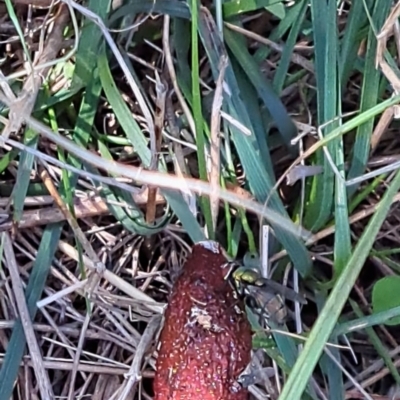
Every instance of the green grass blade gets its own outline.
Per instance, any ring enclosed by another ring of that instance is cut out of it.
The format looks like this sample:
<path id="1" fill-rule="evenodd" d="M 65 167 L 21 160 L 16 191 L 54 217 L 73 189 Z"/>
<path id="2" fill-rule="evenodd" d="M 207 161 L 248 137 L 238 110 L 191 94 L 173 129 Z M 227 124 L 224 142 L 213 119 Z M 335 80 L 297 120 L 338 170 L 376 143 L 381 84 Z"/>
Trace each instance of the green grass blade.
<path id="1" fill-rule="evenodd" d="M 369 338 L 369 342 L 373 345 L 377 352 L 388 369 L 397 385 L 400 385 L 400 375 L 396 367 L 393 362 L 389 353 L 387 349 L 377 334 L 372 327 L 366 327 L 365 330 Z M 363 314 L 360 308 L 356 302 L 350 301 L 354 311 L 359 318 L 363 318 Z"/>
<path id="2" fill-rule="evenodd" d="M 338 115 L 337 108 L 338 104 L 337 93 L 338 84 L 337 39 L 337 31 L 336 0 L 330 0 L 328 2 L 316 0 L 311 0 L 311 10 L 313 30 L 313 36 L 315 51 L 315 69 L 317 85 L 318 122 L 319 126 L 326 122 L 330 121 Z M 334 186 L 333 172 L 328 161 L 321 152 L 318 152 L 315 160 L 316 164 L 323 165 L 325 173 L 315 176 L 313 180 L 311 194 L 304 222 L 306 226 L 313 230 L 318 230 L 325 224 L 331 215 L 334 190 Z M 324 128 L 323 133 L 325 136 L 338 124 L 330 124 Z M 336 152 L 336 146 L 333 142 L 328 148 L 329 152 L 334 155 Z"/>
<path id="3" fill-rule="evenodd" d="M 98 55 L 98 52 L 105 40 L 99 27 L 94 23 L 89 20 L 85 20 L 85 26 L 83 33 L 79 39 L 79 43 L 76 58 L 76 64 L 71 85 L 72 88 L 76 87 L 86 86 L 86 84 L 92 80 L 92 73 L 94 68 L 95 68 Z M 111 2 L 110 0 L 103 0 L 97 1 L 93 0 L 89 0 L 88 4 L 88 8 L 101 18 L 104 20 L 109 13 Z"/>
<path id="4" fill-rule="evenodd" d="M 274 182 L 274 171 L 269 149 L 268 147 L 266 133 L 267 127 L 262 115 L 262 111 L 259 106 L 257 93 L 253 86 L 249 82 L 247 77 L 243 74 L 240 68 L 233 59 L 232 66 L 236 76 L 239 89 L 242 94 L 244 99 L 246 99 L 245 106 L 252 124 L 257 142 L 256 147 L 259 152 L 259 159 L 262 161 L 267 172 Z"/>
<path id="5" fill-rule="evenodd" d="M 350 333 L 364 329 L 370 327 L 378 325 L 383 324 L 388 320 L 394 317 L 400 316 L 400 306 L 388 310 L 375 313 L 371 315 L 361 317 L 350 321 L 344 322 L 338 325 L 333 332 L 332 336 L 337 336 Z"/>
<path id="6" fill-rule="evenodd" d="M 13 198 L 14 211 L 13 212 L 13 221 L 17 223 L 20 221 L 24 208 L 25 200 L 29 185 L 31 176 L 31 173 L 34 161 L 34 157 L 32 154 L 22 151 L 20 154 L 19 165 L 15 185 L 12 196 Z M 27 146 L 35 150 L 37 147 L 39 137 L 31 128 L 26 128 L 24 136 L 24 141 Z"/>
<path id="7" fill-rule="evenodd" d="M 174 212 L 179 219 L 186 232 L 194 243 L 206 239 L 205 235 L 198 222 L 195 216 L 191 212 L 187 204 L 182 196 L 178 192 L 171 190 L 163 189 L 159 191 L 165 196 Z"/>
<path id="8" fill-rule="evenodd" d="M 199 57 L 198 26 L 198 17 L 199 19 L 198 9 L 199 5 L 197 0 L 188 0 L 188 4 L 190 4 L 191 14 L 191 80 L 193 117 L 195 125 L 195 133 L 197 148 L 197 156 L 200 179 L 208 181 L 207 167 L 206 164 L 205 147 L 206 142 L 205 133 L 203 127 L 203 118 L 201 100 L 200 84 Z M 209 238 L 211 239 L 215 238 L 215 234 L 213 226 L 210 201 L 208 197 L 202 197 L 200 202 L 202 211 L 204 216 Z"/>
<path id="9" fill-rule="evenodd" d="M 129 231 L 143 236 L 150 235 L 157 233 L 164 229 L 166 225 L 170 220 L 169 211 L 167 206 L 167 210 L 161 218 L 157 218 L 150 226 L 146 221 L 145 216 L 141 209 L 133 202 L 131 194 L 119 188 L 103 184 L 100 194 L 104 199 L 112 215 Z M 98 148 L 101 155 L 104 159 L 112 160 L 112 156 L 106 145 L 99 141 L 98 142 Z M 99 171 L 88 164 L 86 167 L 88 171 L 99 176 Z M 120 204 L 127 204 L 129 207 L 118 206 Z"/>
<path id="10" fill-rule="evenodd" d="M 31 54 L 28 48 L 28 46 L 25 40 L 25 36 L 23 31 L 20 25 L 18 17 L 16 14 L 12 3 L 11 0 L 5 0 L 8 15 L 13 23 L 16 30 L 22 47 L 24 52 L 24 55 L 27 59 L 30 66 L 31 67 L 33 66 L 32 61 L 30 54 Z"/>
<path id="11" fill-rule="evenodd" d="M 180 18 L 189 20 L 191 15 L 190 10 L 185 2 L 178 0 L 134 0 L 118 8 L 111 16 L 108 21 L 108 27 L 112 26 L 115 22 L 121 18 L 125 17 L 130 14 L 146 13 L 153 13 L 166 14 L 172 17 Z"/>
<path id="12" fill-rule="evenodd" d="M 273 0 L 235 0 L 223 3 L 223 11 L 225 19 L 238 16 L 243 13 L 254 11 L 259 9 L 266 8 L 270 12 L 282 20 L 286 16 L 285 8 L 281 1 Z"/>
<path id="13" fill-rule="evenodd" d="M 289 33 L 288 38 L 285 43 L 284 49 L 280 58 L 280 62 L 275 74 L 272 85 L 276 93 L 280 94 L 284 86 L 285 81 L 291 61 L 291 57 L 293 53 L 293 50 L 297 40 L 308 6 L 308 0 L 303 0 L 294 5 L 295 10 L 291 10 L 293 14 L 297 11 L 296 19 L 294 20 Z"/>
<path id="14" fill-rule="evenodd" d="M 109 67 L 108 60 L 104 49 L 98 58 L 100 76 L 105 93 L 112 106 L 117 118 L 128 138 L 131 144 L 136 150 L 143 164 L 146 166 L 150 165 L 151 155 L 150 151 L 147 145 L 147 141 L 136 121 L 133 119 L 132 115 L 117 89 Z M 187 204 L 179 193 L 170 191 L 163 190 L 162 193 L 164 193 L 174 212 L 179 217 L 187 232 L 193 240 L 201 240 L 204 236 L 201 231 L 198 221 L 192 216 Z"/>
<path id="15" fill-rule="evenodd" d="M 242 37 L 238 34 L 227 29 L 224 29 L 224 37 L 227 45 L 233 54 L 257 92 L 274 121 L 279 131 L 283 138 L 288 149 L 295 154 L 296 150 L 290 143 L 293 138 L 297 133 L 297 130 L 287 111 L 279 98 L 274 91 L 271 84 L 266 80 L 260 71 L 258 65 L 250 55 L 245 45 Z"/>
<path id="16" fill-rule="evenodd" d="M 109 66 L 108 60 L 105 49 L 105 46 L 102 46 L 98 59 L 98 68 L 101 81 L 105 94 L 113 109 L 121 126 L 130 142 L 134 147 L 144 166 L 149 167 L 151 159 L 151 153 L 148 147 L 148 142 L 138 124 L 133 117 L 117 88 Z"/>
<path id="17" fill-rule="evenodd" d="M 339 276 L 346 264 L 351 254 L 351 238 L 348 207 L 347 188 L 344 182 L 345 175 L 344 168 L 344 156 L 343 143 L 339 138 L 339 142 L 336 145 L 336 161 L 339 166 L 339 172 L 343 180 L 339 179 L 339 177 L 335 176 L 335 192 L 334 196 L 335 206 L 335 220 L 336 232 L 334 240 L 334 270 L 335 274 L 334 278 Z"/>
<path id="18" fill-rule="evenodd" d="M 20 152 L 20 151 L 16 149 L 12 149 L 9 151 L 4 153 L 0 159 L 0 174 L 4 172 L 9 166 L 10 163 L 15 160 Z"/>
<path id="19" fill-rule="evenodd" d="M 341 365 L 341 355 L 339 350 L 335 348 L 329 347 L 330 357 L 326 354 L 323 354 L 319 363 L 324 374 L 327 378 L 329 389 L 329 400 L 345 400 L 345 392 L 343 380 L 343 375 L 341 370 L 331 358 L 333 356 L 337 362 Z M 330 343 L 333 345 L 339 345 L 335 340 L 330 339 Z"/>
<path id="20" fill-rule="evenodd" d="M 375 238 L 379 231 L 389 211 L 393 198 L 400 189 L 400 172 L 398 172 L 383 197 L 376 212 L 371 219 L 363 233 L 352 255 L 329 296 L 325 305 L 321 313 L 313 327 L 304 348 L 297 361 L 280 396 L 280 400 L 300 400 L 306 385 L 330 336 L 343 307 L 373 245 Z"/>
<path id="21" fill-rule="evenodd" d="M 301 1 L 297 1 L 294 5 L 287 9 L 286 15 L 272 31 L 269 37 L 269 39 L 275 42 L 282 41 L 283 38 L 291 28 L 298 20 L 299 10 L 303 5 Z M 260 65 L 263 60 L 267 59 L 271 51 L 270 47 L 266 45 L 261 45 L 255 53 L 253 57 L 256 62 Z M 308 0 L 303 0 L 307 5 L 308 8 Z"/>
<path id="22" fill-rule="evenodd" d="M 174 18 L 173 23 L 173 27 L 172 38 L 174 45 L 175 53 L 177 61 L 176 62 L 176 71 L 178 79 L 179 86 L 187 87 L 191 92 L 190 84 L 191 86 L 191 81 L 190 66 L 188 61 L 189 57 L 188 56 L 190 48 L 190 32 L 191 26 L 189 21 L 182 19 Z"/>
<path id="23" fill-rule="evenodd" d="M 359 34 L 362 27 L 367 23 L 367 17 L 365 11 L 364 6 L 362 1 L 355 1 L 351 3 L 349 14 L 347 19 L 343 37 L 341 42 L 340 61 L 340 69 L 341 73 L 340 77 L 342 90 L 345 91 L 348 79 L 354 67 L 354 64 L 357 58 L 357 49 L 362 39 Z"/>
<path id="24" fill-rule="evenodd" d="M 327 380 L 331 400 L 343 400 L 345 391 L 343 381 L 342 372 L 331 358 L 327 354 L 323 354 L 319 362 L 320 367 Z M 323 307 L 325 303 L 326 293 L 316 293 L 316 301 L 319 313 Z M 339 349 L 331 346 L 329 348 L 330 355 L 336 359 L 340 365 L 341 361 L 341 355 Z M 331 337 L 328 341 L 332 344 L 338 344 L 337 338 L 333 338 Z"/>
<path id="25" fill-rule="evenodd" d="M 334 212 L 336 231 L 341 233 L 335 235 L 334 242 L 334 278 L 339 276 L 349 259 L 351 254 L 351 238 L 349 216 L 349 211 L 347 195 L 347 188 L 345 184 L 345 165 L 344 146 L 342 138 L 339 138 L 333 142 L 333 153 L 338 171 L 340 175 L 341 179 L 335 175 Z M 335 381 L 329 386 L 342 396 L 344 391 L 343 386 L 342 373 L 338 371 L 338 368 L 332 360 L 327 361 L 331 366 L 329 370 Z M 338 102 L 336 110 L 338 115 L 342 114 L 341 100 L 342 98 L 340 79 L 341 72 L 339 67 L 336 85 L 337 83 L 337 97 L 334 99 Z M 335 348 L 331 350 L 332 355 L 339 361 L 340 359 L 340 352 Z M 333 1 L 330 6 L 335 7 Z M 339 390 L 340 383 L 342 390 Z M 336 128 L 335 124 L 332 128 Z"/>
<path id="26" fill-rule="evenodd" d="M 387 108 L 397 104 L 400 102 L 400 95 L 394 95 L 394 96 L 361 113 L 357 116 L 348 121 L 342 125 L 339 126 L 318 142 L 315 146 L 316 149 L 319 149 L 326 145 L 332 141 L 351 131 L 361 125 L 369 121 L 387 109 Z"/>
<path id="27" fill-rule="evenodd" d="M 234 118 L 250 129 L 251 135 L 245 135 L 234 126 L 229 127 L 235 147 L 244 169 L 251 191 L 258 201 L 265 202 L 267 198 L 271 193 L 273 183 L 272 179 L 266 171 L 259 156 L 259 152 L 256 146 L 256 140 L 251 120 L 244 104 L 234 71 L 230 64 L 226 70 L 225 79 L 229 87 L 230 93 L 228 96 L 225 92 L 225 100 L 227 104 L 228 113 Z M 304 244 L 293 235 L 289 234 L 278 227 L 274 225 L 274 230 L 277 237 L 287 251 L 295 267 L 299 272 L 303 276 L 307 275 L 311 267 L 311 260 Z M 224 46 L 220 39 L 220 35 L 213 35 L 208 26 L 211 22 L 200 19 L 200 36 L 209 58 L 215 80 L 218 75 L 218 64 L 221 57 Z M 279 197 L 276 193 L 272 193 L 268 206 L 286 217 L 287 213 Z"/>
<path id="28" fill-rule="evenodd" d="M 360 108 L 362 112 L 370 109 L 377 104 L 378 100 L 379 87 L 381 78 L 381 72 L 375 66 L 375 62 L 377 43 L 375 32 L 376 29 L 380 29 L 386 18 L 391 7 L 390 2 L 384 2 L 376 1 L 372 17 L 372 22 L 375 26 L 371 26 L 369 31 L 363 76 L 363 83 L 361 95 L 361 101 Z M 347 178 L 350 179 L 359 176 L 364 172 L 369 155 L 370 147 L 370 140 L 374 124 L 374 120 L 372 119 L 357 128 L 356 139 L 354 144 L 351 165 Z M 352 196 L 359 185 L 354 185 L 348 189 L 348 193 Z"/>

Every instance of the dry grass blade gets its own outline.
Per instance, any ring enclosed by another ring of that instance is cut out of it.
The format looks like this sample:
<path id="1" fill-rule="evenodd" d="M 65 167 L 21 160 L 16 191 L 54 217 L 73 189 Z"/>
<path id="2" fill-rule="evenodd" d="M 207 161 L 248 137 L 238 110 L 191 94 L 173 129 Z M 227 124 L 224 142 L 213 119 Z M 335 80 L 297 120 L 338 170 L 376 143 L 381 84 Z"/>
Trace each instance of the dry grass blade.
<path id="1" fill-rule="evenodd" d="M 18 224 L 19 229 L 24 229 L 36 227 L 59 222 L 67 218 L 60 208 L 50 207 L 44 207 L 33 210 L 25 210 Z M 82 219 L 110 214 L 109 213 L 109 209 L 106 202 L 101 198 L 97 196 L 89 198 L 76 199 L 74 203 L 74 212 L 76 219 Z M 53 198 L 49 199 L 44 199 L 44 196 L 36 198 L 27 199 L 26 205 L 28 206 L 32 205 L 39 206 L 47 205 L 53 203 Z M 133 194 L 133 198 L 136 204 L 143 207 L 148 203 L 147 196 L 148 191 L 146 189 L 143 193 L 137 194 Z M 13 221 L 7 220 L 0 224 L 0 232 L 12 230 L 13 226 Z M 165 200 L 161 195 L 157 195 L 156 200 L 156 205 L 165 204 Z M 122 202 L 117 204 L 121 206 L 125 205 Z M 129 208 L 129 204 L 125 204 L 126 207 Z"/>
<path id="2" fill-rule="evenodd" d="M 400 3 L 397 3 L 393 8 L 390 15 L 387 19 L 377 37 L 378 41 L 376 56 L 376 67 L 380 66 L 382 71 L 391 84 L 394 89 L 396 93 L 400 93 L 400 80 L 398 76 L 394 73 L 385 59 L 385 54 L 387 42 L 390 36 L 394 35 L 395 29 L 395 25 L 398 24 L 398 18 L 400 14 Z"/>
<path id="3" fill-rule="evenodd" d="M 137 181 L 151 185 L 158 186 L 162 188 L 181 190 L 183 185 L 195 192 L 207 195 L 211 195 L 211 188 L 209 184 L 200 180 L 189 178 L 182 179 L 170 174 L 148 171 L 143 169 L 125 165 L 112 161 L 106 160 L 99 156 L 77 146 L 71 141 L 61 136 L 56 135 L 46 126 L 34 118 L 29 116 L 24 116 L 25 120 L 31 127 L 76 156 L 92 164 L 101 169 L 133 179 Z M 218 195 L 220 198 L 237 206 L 242 207 L 262 216 L 296 236 L 302 237 L 308 239 L 309 233 L 295 225 L 288 219 L 283 217 L 279 214 L 256 202 L 239 196 L 231 191 L 220 189 Z M 9 100 L 0 94 L 0 100 L 8 105 Z"/>
<path id="4" fill-rule="evenodd" d="M 228 58 L 224 55 L 219 62 L 219 74 L 216 85 L 212 107 L 211 120 L 210 164 L 211 162 L 209 177 L 210 186 L 211 186 L 210 202 L 213 224 L 213 228 L 215 231 L 217 222 L 219 205 L 220 201 L 218 195 L 218 189 L 220 185 L 220 145 L 221 141 L 220 134 L 221 119 L 220 112 L 223 101 L 223 88 L 225 72 L 228 64 Z"/>
<path id="5" fill-rule="evenodd" d="M 280 186 L 285 180 L 290 172 L 300 163 L 315 153 L 318 149 L 323 148 L 331 141 L 340 136 L 350 131 L 352 127 L 356 127 L 374 116 L 379 113 L 379 111 L 383 113 L 386 109 L 398 103 L 400 99 L 400 95 L 397 95 L 376 106 L 367 113 L 364 113 L 367 115 L 360 115 L 348 123 L 344 124 L 337 128 L 324 138 L 324 139 L 317 142 L 312 145 L 294 161 L 290 165 L 286 170 L 280 177 L 276 182 L 271 192 L 276 192 Z M 265 202 L 265 206 L 267 206 L 269 201 L 270 195 Z"/>
<path id="6" fill-rule="evenodd" d="M 5 142 L 8 146 L 2 146 L 7 149 L 12 148 L 24 150 L 26 153 L 31 154 L 43 161 L 46 161 L 51 164 L 60 168 L 60 171 L 65 170 L 73 172 L 80 176 L 93 179 L 95 181 L 100 182 L 120 188 L 128 192 L 133 194 L 134 198 L 139 199 L 140 204 L 140 199 L 144 200 L 142 196 L 146 189 L 139 189 L 137 188 L 122 182 L 114 178 L 105 177 L 91 173 L 85 170 L 79 169 L 56 158 L 34 149 L 16 141 L 11 139 L 6 139 Z M 1 116 L 0 117 L 0 121 L 6 124 L 9 123 L 7 119 Z M 0 137 L 1 141 L 4 137 Z"/>
<path id="7" fill-rule="evenodd" d="M 46 8 L 51 6 L 58 2 L 56 1 L 58 0 L 15 0 L 13 1 L 17 4 L 30 5 L 32 5 L 36 7 Z"/>
<path id="8" fill-rule="evenodd" d="M 102 272 L 105 270 L 105 265 L 99 258 L 97 254 L 92 247 L 90 243 L 80 228 L 77 222 L 57 191 L 55 186 L 52 181 L 50 176 L 45 169 L 42 169 L 40 175 L 43 181 L 49 192 L 53 197 L 55 202 L 61 210 L 77 238 L 85 250 L 85 251 L 96 267 L 95 269 L 95 273 L 91 275 L 89 279 L 88 290 L 89 298 L 98 283 Z"/>
<path id="9" fill-rule="evenodd" d="M 81 361 L 78 366 L 78 371 L 85 373 L 98 374 L 111 375 L 122 376 L 126 374 L 130 369 L 126 366 L 116 366 L 112 364 L 108 364 L 104 363 L 100 364 L 95 364 L 92 362 Z M 70 371 L 74 368 L 73 363 L 64 359 L 51 359 L 43 358 L 42 363 L 43 367 L 47 370 L 53 371 L 57 370 L 64 371 Z M 30 357 L 26 356 L 23 361 L 22 367 L 29 367 L 33 368 L 34 364 Z M 145 370 L 142 374 L 143 378 L 152 378 L 155 374 L 151 371 Z M 90 335 L 90 331 L 88 337 L 93 337 L 99 339 L 97 336 Z M 0 357 L 0 366 L 3 361 Z"/>
<path id="10" fill-rule="evenodd" d="M 392 86 L 396 94 L 400 93 L 400 80 L 395 71 L 392 70 L 385 58 L 385 53 L 387 50 L 387 42 L 390 37 L 395 34 L 396 30 L 398 27 L 398 18 L 400 14 L 400 3 L 397 3 L 393 8 L 390 14 L 377 37 L 376 68 L 380 67 L 382 71 Z M 371 154 L 375 151 L 383 135 L 394 118 L 399 118 L 400 110 L 399 105 L 394 105 L 383 113 L 375 129 L 371 138 Z"/>
<path id="11" fill-rule="evenodd" d="M 174 90 L 178 98 L 180 104 L 185 115 L 188 120 L 189 125 L 193 135 L 196 136 L 196 131 L 193 116 L 190 110 L 178 84 L 174 65 L 170 47 L 170 43 L 169 39 L 170 33 L 170 18 L 169 14 L 164 16 L 163 33 L 163 45 L 165 60 L 170 79 L 171 79 Z"/>
<path id="12" fill-rule="evenodd" d="M 371 155 L 372 155 L 378 146 L 382 138 L 382 137 L 387 130 L 395 115 L 395 108 L 399 106 L 394 106 L 390 108 L 384 111 L 384 112 L 379 120 L 378 124 L 377 124 L 371 137 Z"/>
<path id="13" fill-rule="evenodd" d="M 155 126 L 155 144 L 152 144 L 153 150 L 152 159 L 150 168 L 154 170 L 158 170 L 158 162 L 161 151 L 162 139 L 162 132 L 164 125 L 165 108 L 166 104 L 166 98 L 167 88 L 166 84 L 162 82 L 159 75 L 156 70 L 156 83 L 155 87 L 157 96 L 156 99 Z M 146 215 L 146 219 L 147 223 L 151 224 L 155 221 L 156 215 L 156 206 L 157 188 L 149 188 Z"/>
<path id="14" fill-rule="evenodd" d="M 157 313 L 162 313 L 164 309 L 164 305 L 159 303 L 115 274 L 107 269 L 103 270 L 103 278 L 109 282 L 109 283 L 138 301 L 146 308 L 153 311 Z M 60 241 L 59 246 L 60 250 L 64 252 L 75 261 L 79 261 L 79 256 L 77 250 L 66 242 Z M 86 267 L 96 272 L 96 267 L 95 263 L 87 257 L 83 255 L 83 260 Z"/>
<path id="15" fill-rule="evenodd" d="M 80 334 L 78 344 L 75 355 L 74 354 L 73 368 L 71 372 L 71 376 L 70 381 L 68 395 L 68 400 L 74 400 L 75 396 L 75 385 L 78 369 L 79 362 L 82 354 L 83 348 L 86 338 L 86 334 L 89 324 L 91 316 L 92 310 L 92 303 L 91 308 L 86 314 L 84 322 L 82 325 Z"/>
<path id="16" fill-rule="evenodd" d="M 86 287 L 89 299 L 99 283 L 102 271 L 104 271 L 105 267 L 92 247 L 90 242 L 83 233 L 77 222 L 57 191 L 48 172 L 43 167 L 40 175 L 51 196 L 53 197 L 55 202 L 61 210 L 77 238 L 85 250 L 87 254 L 96 266 L 95 269 L 89 277 Z M 82 326 L 77 349 L 74 358 L 74 366 L 72 371 L 68 396 L 68 400 L 73 400 L 75 396 L 75 383 L 78 366 L 82 351 L 86 336 L 86 332 L 90 321 L 90 316 L 91 312 L 88 309 L 84 322 Z"/>
<path id="17" fill-rule="evenodd" d="M 50 66 L 44 68 L 38 73 L 34 71 L 30 74 L 24 84 L 23 90 L 19 96 L 10 98 L 11 102 L 10 109 L 10 118 L 9 123 L 3 131 L 2 135 L 7 138 L 11 133 L 19 131 L 24 120 L 22 115 L 31 115 L 33 109 L 41 86 L 42 86 L 44 77 L 49 73 Z M 63 35 L 64 30 L 69 20 L 68 6 L 60 3 L 56 19 L 54 23 L 53 29 L 46 41 L 46 45 L 35 61 L 36 65 L 45 64 L 55 59 L 65 43 Z"/>
<path id="18" fill-rule="evenodd" d="M 133 360 L 129 371 L 126 376 L 128 379 L 126 383 L 122 393 L 118 398 L 118 400 L 126 400 L 129 395 L 132 395 L 132 391 L 137 383 L 142 379 L 141 367 L 145 353 L 153 340 L 156 333 L 159 329 L 161 320 L 160 316 L 154 316 L 148 324 L 145 331 L 142 336 L 138 346 Z"/>

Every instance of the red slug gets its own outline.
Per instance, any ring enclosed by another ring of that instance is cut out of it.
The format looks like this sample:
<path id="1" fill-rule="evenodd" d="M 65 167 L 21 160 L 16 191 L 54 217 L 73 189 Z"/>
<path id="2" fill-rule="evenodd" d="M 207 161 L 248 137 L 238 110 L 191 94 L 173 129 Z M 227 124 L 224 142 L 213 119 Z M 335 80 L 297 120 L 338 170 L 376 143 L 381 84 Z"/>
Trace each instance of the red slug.
<path id="1" fill-rule="evenodd" d="M 154 384 L 154 400 L 248 400 L 248 392 L 236 381 L 251 359 L 251 329 L 245 313 L 243 303 L 235 294 L 234 290 L 225 278 L 227 260 L 219 244 L 212 241 L 205 241 L 196 244 L 173 288 L 165 314 L 165 321 L 161 332 Z"/>

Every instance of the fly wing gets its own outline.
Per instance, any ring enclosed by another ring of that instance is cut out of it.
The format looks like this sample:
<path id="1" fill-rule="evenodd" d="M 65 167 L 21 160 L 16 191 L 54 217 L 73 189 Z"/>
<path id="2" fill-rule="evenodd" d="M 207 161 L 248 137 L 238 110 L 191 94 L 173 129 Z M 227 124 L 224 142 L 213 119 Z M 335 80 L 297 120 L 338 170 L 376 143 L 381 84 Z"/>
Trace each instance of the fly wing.
<path id="1" fill-rule="evenodd" d="M 247 293 L 251 295 L 256 302 L 261 311 L 265 313 L 270 318 L 275 322 L 280 325 L 284 323 L 286 319 L 287 315 L 287 309 L 282 298 L 279 294 L 275 294 L 265 288 L 267 287 L 260 287 L 248 285 L 246 288 Z"/>
<path id="2" fill-rule="evenodd" d="M 307 300 L 304 297 L 304 296 L 287 287 L 276 282 L 272 280 L 263 278 L 259 278 L 257 284 L 258 282 L 262 285 L 258 285 L 266 287 L 264 288 L 275 294 L 279 294 L 286 298 L 287 299 L 295 302 L 299 302 L 301 304 L 307 304 Z"/>

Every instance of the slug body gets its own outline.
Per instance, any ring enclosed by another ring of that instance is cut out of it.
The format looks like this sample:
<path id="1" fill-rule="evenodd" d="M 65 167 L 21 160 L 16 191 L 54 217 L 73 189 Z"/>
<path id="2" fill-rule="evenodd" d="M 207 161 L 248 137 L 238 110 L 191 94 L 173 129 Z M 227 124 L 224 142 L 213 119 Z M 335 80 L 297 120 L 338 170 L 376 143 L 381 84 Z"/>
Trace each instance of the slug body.
<path id="1" fill-rule="evenodd" d="M 237 380 L 251 359 L 251 329 L 245 313 L 242 301 L 237 298 L 229 282 L 224 278 L 226 259 L 220 246 L 214 241 L 205 241 L 195 245 L 191 254 L 173 288 L 170 300 L 165 313 L 165 321 L 160 336 L 160 344 L 157 362 L 157 370 L 154 382 L 154 400 L 248 400 L 248 391 L 240 386 Z"/>

